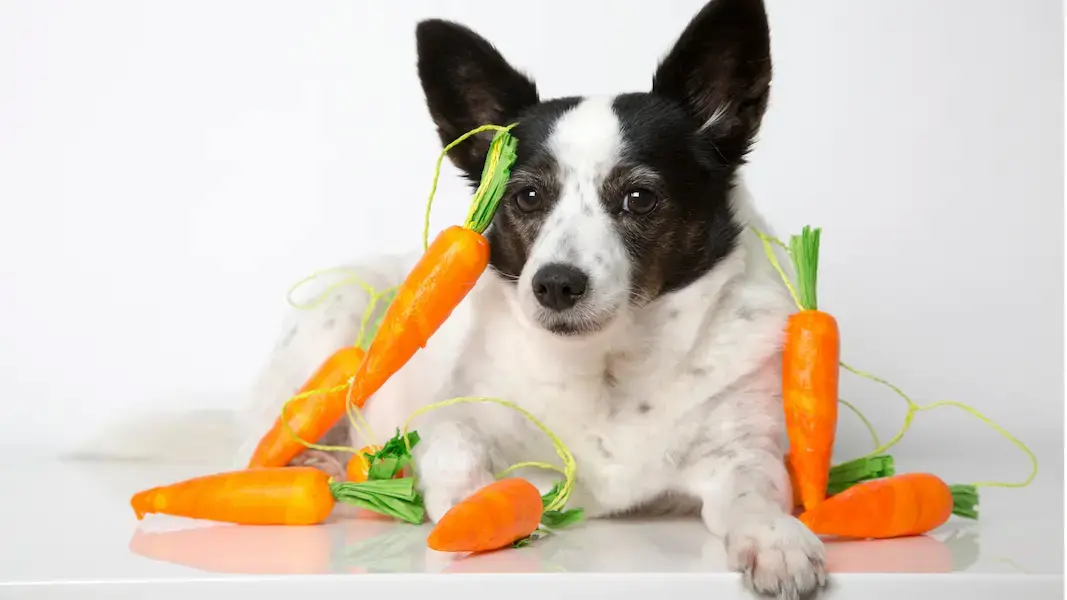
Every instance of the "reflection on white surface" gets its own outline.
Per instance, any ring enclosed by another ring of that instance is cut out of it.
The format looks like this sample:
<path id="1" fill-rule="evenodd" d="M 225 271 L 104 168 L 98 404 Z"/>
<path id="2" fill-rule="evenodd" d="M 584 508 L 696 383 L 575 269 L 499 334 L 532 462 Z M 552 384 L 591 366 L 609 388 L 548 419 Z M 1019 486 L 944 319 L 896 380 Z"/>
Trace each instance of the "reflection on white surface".
<path id="1" fill-rule="evenodd" d="M 405 593 L 438 592 L 437 576 L 461 588 L 472 574 L 476 581 L 493 580 L 492 574 L 539 574 L 524 591 L 557 594 L 564 579 L 571 585 L 617 585 L 624 591 L 647 585 L 648 594 L 683 593 L 693 587 L 713 591 L 718 599 L 731 600 L 741 590 L 738 575 L 728 572 L 721 540 L 711 537 L 698 520 L 637 520 L 589 521 L 522 549 L 468 556 L 437 553 L 425 547 L 430 525 L 414 526 L 341 509 L 326 525 L 311 527 L 243 527 L 153 515 L 138 523 L 129 506 L 130 495 L 149 486 L 211 472 L 211 466 L 8 460 L 0 465 L 5 480 L 0 498 L 0 597 L 14 589 L 14 597 L 29 598 L 28 590 L 69 589 L 72 597 L 80 597 L 90 582 L 118 584 L 99 592 L 104 599 L 195 597 L 171 586 L 178 581 L 230 590 L 217 597 L 230 597 L 291 598 L 313 588 L 334 596 L 359 578 L 361 593 L 371 594 L 381 584 L 384 595 L 403 582 Z M 979 522 L 954 520 L 928 537 L 872 542 L 828 542 L 829 565 L 842 597 L 875 600 L 896 589 L 915 600 L 909 581 L 940 598 L 981 596 L 995 580 L 1012 589 L 1028 584 L 1034 593 L 1063 585 L 1062 480 L 1039 478 L 1032 489 L 996 491 L 983 495 Z M 400 574 L 400 578 L 378 578 L 374 574 Z M 952 472 L 960 467 L 946 466 L 938 470 Z M 286 589 L 281 581 L 300 582 Z M 938 577 L 939 572 L 965 576 Z"/>
<path id="2" fill-rule="evenodd" d="M 427 550 L 425 542 L 430 526 L 415 526 L 374 518 L 353 518 L 312 527 L 255 527 L 224 525 L 189 526 L 168 531 L 148 531 L 138 527 L 129 544 L 130 551 L 141 557 L 214 573 L 243 574 L 411 573 L 415 572 L 458 573 L 627 572 L 722 572 L 723 560 L 721 542 L 707 535 L 698 520 L 654 522 L 590 522 L 524 548 L 474 555 L 450 555 Z M 979 531 L 973 526 L 946 534 L 874 541 L 828 541 L 827 548 L 829 570 L 838 573 L 946 573 L 967 571 L 980 558 Z"/>

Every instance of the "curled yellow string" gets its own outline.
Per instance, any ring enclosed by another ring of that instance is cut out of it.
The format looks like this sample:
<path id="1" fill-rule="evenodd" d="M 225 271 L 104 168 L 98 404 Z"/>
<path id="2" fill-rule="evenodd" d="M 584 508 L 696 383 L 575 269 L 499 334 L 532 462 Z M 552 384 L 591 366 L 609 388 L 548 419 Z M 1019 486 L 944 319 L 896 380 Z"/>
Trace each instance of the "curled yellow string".
<path id="1" fill-rule="evenodd" d="M 982 481 L 970 484 L 975 487 L 992 487 L 1015 488 L 1025 487 L 1033 481 L 1038 472 L 1038 459 L 1027 445 L 973 407 L 956 401 L 941 401 L 921 406 L 915 402 L 897 386 L 875 375 L 855 368 L 841 360 L 840 367 L 858 376 L 880 384 L 888 388 L 906 401 L 908 407 L 902 427 L 897 434 L 884 444 L 879 444 L 878 439 L 873 427 L 857 408 L 841 399 L 839 401 L 855 412 L 868 428 L 875 440 L 875 449 L 863 457 L 869 457 L 885 453 L 902 439 L 918 412 L 949 406 L 960 409 L 986 424 L 1025 453 L 1032 465 L 1030 473 L 1025 479 L 1019 482 Z M 774 253 L 772 245 L 778 246 L 788 254 L 790 250 L 782 241 L 763 233 L 750 224 L 748 227 L 761 241 L 768 259 L 790 292 L 799 310 L 803 310 L 793 286 Z"/>
<path id="2" fill-rule="evenodd" d="M 429 411 L 462 403 L 493 403 L 507 407 L 520 413 L 550 438 L 555 448 L 557 454 L 563 462 L 563 468 L 548 463 L 536 462 L 523 462 L 510 466 L 497 476 L 499 478 L 520 468 L 530 467 L 556 471 L 563 474 L 565 479 L 559 493 L 549 505 L 545 506 L 545 511 L 560 510 L 564 507 L 574 488 L 577 466 L 576 462 L 572 454 L 566 446 L 552 431 L 529 412 L 515 404 L 501 399 L 489 397 L 468 396 L 454 398 L 427 405 L 417 410 L 408 417 L 403 426 L 402 435 L 410 453 L 411 448 L 406 435 L 413 420 L 419 416 Z"/>
<path id="3" fill-rule="evenodd" d="M 507 126 L 491 125 L 483 125 L 465 133 L 444 147 L 436 161 L 434 174 L 426 205 L 422 237 L 423 249 L 427 249 L 429 244 L 430 219 L 432 210 L 433 202 L 439 179 L 443 161 L 449 151 L 472 136 L 487 131 L 509 131 L 515 124 Z M 471 205 L 472 213 L 484 191 L 487 182 L 484 177 L 474 195 L 474 200 Z M 499 158 L 499 152 L 489 155 L 489 159 L 494 166 Z M 468 213 L 468 220 L 471 214 Z"/>

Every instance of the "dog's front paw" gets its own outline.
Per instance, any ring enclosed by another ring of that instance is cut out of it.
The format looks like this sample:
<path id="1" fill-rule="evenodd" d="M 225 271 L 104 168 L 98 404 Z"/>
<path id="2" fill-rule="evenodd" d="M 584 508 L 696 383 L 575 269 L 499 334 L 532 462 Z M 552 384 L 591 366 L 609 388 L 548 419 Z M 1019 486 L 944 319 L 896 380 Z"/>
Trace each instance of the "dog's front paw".
<path id="1" fill-rule="evenodd" d="M 725 539 L 726 552 L 730 568 L 742 573 L 747 587 L 760 594 L 784 600 L 798 600 L 811 597 L 826 584 L 825 551 L 822 541 L 796 519 L 788 514 L 747 517 L 729 529 Z"/>
<path id="2" fill-rule="evenodd" d="M 436 523 L 454 506 L 483 487 L 493 482 L 492 474 L 485 470 L 478 470 L 452 477 L 451 481 L 443 482 L 439 480 L 432 484 L 424 485 L 423 499 L 427 516 L 432 522 Z"/>

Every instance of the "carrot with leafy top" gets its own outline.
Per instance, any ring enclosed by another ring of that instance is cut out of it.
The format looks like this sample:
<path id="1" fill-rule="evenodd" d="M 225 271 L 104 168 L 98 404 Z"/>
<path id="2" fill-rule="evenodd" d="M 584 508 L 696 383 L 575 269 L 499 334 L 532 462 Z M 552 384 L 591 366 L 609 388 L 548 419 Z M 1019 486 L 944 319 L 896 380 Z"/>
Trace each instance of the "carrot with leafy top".
<path id="1" fill-rule="evenodd" d="M 489 263 L 489 243 L 482 233 L 488 228 L 502 195 L 515 159 L 517 140 L 505 131 L 499 131 L 493 140 L 483 172 L 481 185 L 475 194 L 469 214 L 463 226 L 451 226 L 440 232 L 399 287 L 378 325 L 378 329 L 354 375 L 351 393 L 341 393 L 359 408 L 414 356 L 424 346 L 476 284 Z M 344 416 L 347 406 L 343 401 L 339 403 L 323 403 L 320 409 L 302 417 L 294 411 L 289 420 L 305 418 L 312 422 L 305 427 L 310 432 L 324 434 Z M 272 445 L 261 444 L 253 458 L 251 465 L 286 464 L 292 457 L 282 461 L 289 451 L 281 453 Z"/>
<path id="2" fill-rule="evenodd" d="M 344 415 L 348 388 L 337 389 L 355 375 L 365 355 L 363 350 L 357 346 L 348 346 L 334 352 L 305 383 L 296 396 L 315 390 L 327 390 L 323 393 L 314 394 L 294 400 L 286 407 L 285 416 L 292 431 L 299 439 L 317 442 L 333 427 L 337 419 L 331 420 L 334 414 Z M 274 422 L 271 429 L 262 437 L 248 464 L 249 468 L 285 466 L 305 449 L 304 445 L 287 432 L 281 414 Z"/>
<path id="3" fill-rule="evenodd" d="M 816 288 L 820 230 L 805 227 L 801 235 L 791 237 L 791 253 L 797 276 L 797 300 L 801 309 L 789 317 L 785 334 L 782 364 L 782 393 L 791 464 L 804 508 L 809 511 L 826 498 L 827 488 L 838 414 L 838 383 L 840 346 L 838 324 L 833 316 L 818 309 Z"/>
<path id="4" fill-rule="evenodd" d="M 421 498 L 415 489 L 414 479 L 410 477 L 394 477 L 411 462 L 410 449 L 419 442 L 418 433 L 411 431 L 402 436 L 398 433 L 371 456 L 368 479 L 362 482 L 335 482 L 323 471 L 310 467 L 265 467 L 226 472 L 194 478 L 138 492 L 131 498 L 131 506 L 139 520 L 152 513 L 248 525 L 307 525 L 320 523 L 330 515 L 337 500 L 412 523 L 422 523 L 425 514 Z"/>
<path id="5" fill-rule="evenodd" d="M 853 538 L 882 539 L 924 534 L 944 524 L 952 514 L 971 519 L 976 519 L 978 498 L 976 488 L 970 485 L 948 485 L 937 476 L 927 473 L 907 473 L 860 483 L 802 513 L 799 518 L 815 534 Z"/>
<path id="6" fill-rule="evenodd" d="M 452 552 L 483 552 L 502 548 L 529 536 L 538 528 L 544 510 L 543 499 L 536 487 L 525 479 L 517 478 L 504 478 L 496 481 L 482 488 L 453 507 L 441 518 L 429 535 L 427 542 L 429 548 L 439 551 Z"/>

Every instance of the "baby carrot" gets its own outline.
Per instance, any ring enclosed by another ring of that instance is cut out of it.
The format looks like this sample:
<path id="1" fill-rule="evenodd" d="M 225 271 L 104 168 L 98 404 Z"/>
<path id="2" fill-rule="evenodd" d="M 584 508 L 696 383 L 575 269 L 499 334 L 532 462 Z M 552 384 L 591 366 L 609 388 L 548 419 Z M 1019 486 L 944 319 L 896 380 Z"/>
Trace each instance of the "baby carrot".
<path id="1" fill-rule="evenodd" d="M 326 393 L 315 394 L 292 401 L 286 408 L 288 423 L 294 434 L 305 441 L 317 442 L 329 431 L 344 413 L 348 390 L 346 388 Z M 364 357 L 364 351 L 356 346 L 349 346 L 334 352 L 304 384 L 297 395 L 314 390 L 328 390 L 342 385 L 355 375 Z M 249 462 L 248 468 L 285 466 L 306 448 L 287 431 L 279 414 L 272 427 L 261 439 Z"/>
<path id="2" fill-rule="evenodd" d="M 449 552 L 483 552 L 503 548 L 530 535 L 538 528 L 544 508 L 543 500 L 536 487 L 522 478 L 504 478 L 489 484 L 457 504 L 442 517 L 431 532 L 427 541 L 428 547 L 434 550 Z"/>
<path id="3" fill-rule="evenodd" d="M 251 469 L 202 476 L 166 486 L 152 488 L 135 494 L 130 502 L 139 520 L 149 513 L 158 513 L 184 517 L 250 525 L 307 525 L 321 523 L 329 516 L 335 505 L 327 473 L 311 467 L 284 467 Z"/>
<path id="4" fill-rule="evenodd" d="M 784 342 L 782 368 L 782 393 L 787 433 L 790 444 L 790 455 L 800 498 L 805 509 L 809 511 L 825 499 L 837 422 L 839 341 L 839 332 L 835 317 L 817 309 L 816 286 L 820 230 L 805 227 L 801 235 L 791 238 L 791 253 L 797 274 L 797 294 L 801 310 L 788 318 Z"/>
<path id="5" fill-rule="evenodd" d="M 882 539 L 923 534 L 944 524 L 952 514 L 967 518 L 976 518 L 977 492 L 973 486 L 963 485 L 949 486 L 936 476 L 928 473 L 908 473 L 861 483 L 830 498 L 801 514 L 799 518 L 813 533 L 840 537 Z"/>

